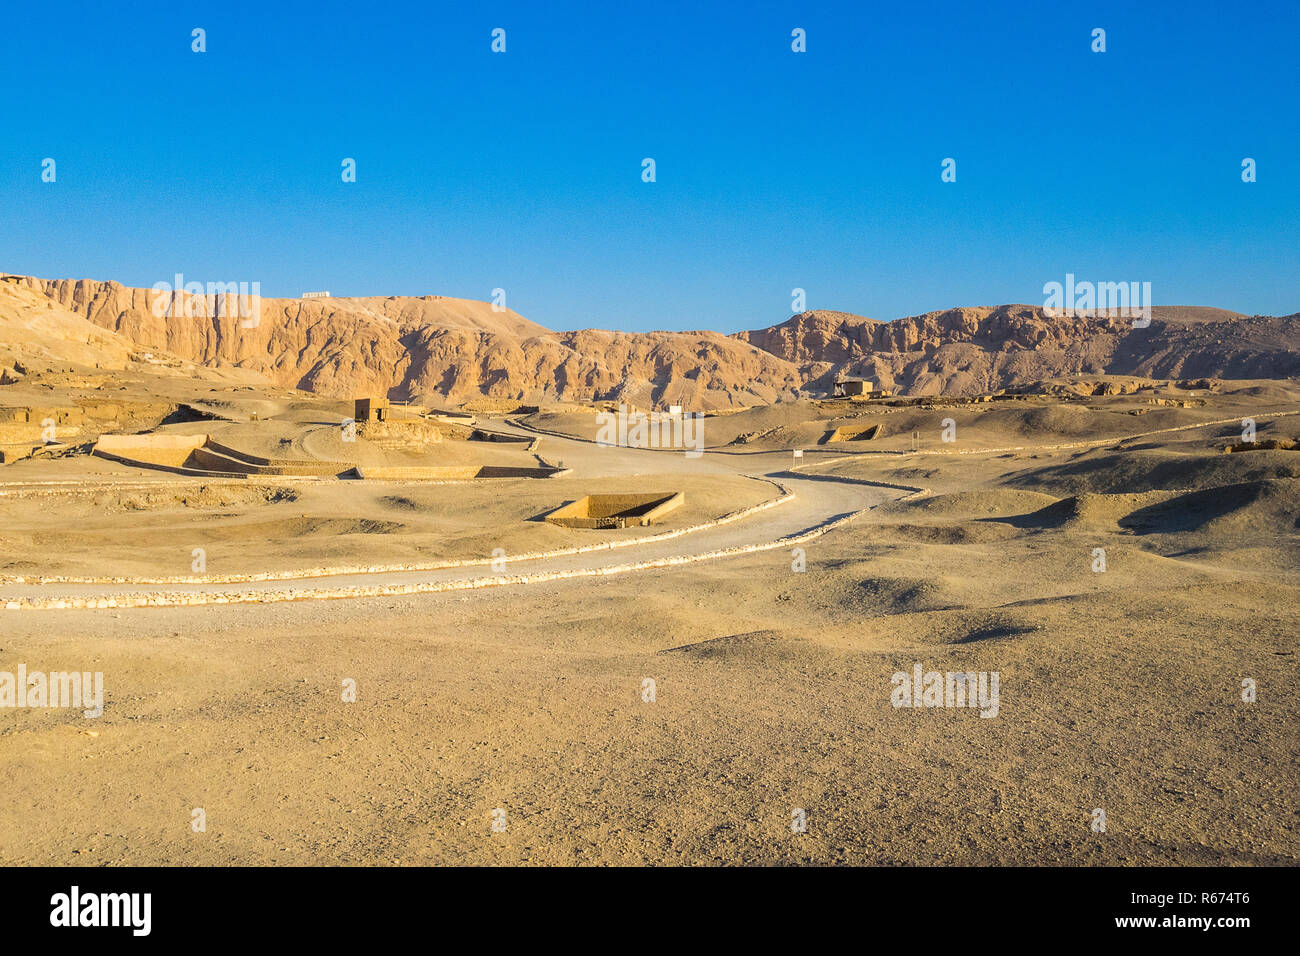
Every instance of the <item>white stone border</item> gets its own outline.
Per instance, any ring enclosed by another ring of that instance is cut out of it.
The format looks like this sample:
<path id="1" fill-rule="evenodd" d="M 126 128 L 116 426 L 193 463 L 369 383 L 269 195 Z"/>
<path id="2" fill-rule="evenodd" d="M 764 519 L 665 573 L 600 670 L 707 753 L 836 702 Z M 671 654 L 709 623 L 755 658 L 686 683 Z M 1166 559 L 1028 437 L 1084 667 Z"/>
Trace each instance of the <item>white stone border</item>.
<path id="1" fill-rule="evenodd" d="M 740 475 L 747 478 L 773 485 L 781 494 L 753 505 L 692 526 L 638 537 L 612 540 L 577 547 L 528 552 L 496 558 L 458 559 L 426 563 L 370 566 L 346 566 L 224 575 L 186 575 L 155 577 L 18 576 L 0 574 L 0 585 L 91 584 L 131 585 L 136 584 L 228 584 L 290 581 L 350 575 L 434 571 L 490 565 L 496 561 L 513 562 L 557 558 L 661 542 L 731 523 L 794 500 L 794 493 L 774 479 L 758 476 Z"/>
<path id="2" fill-rule="evenodd" d="M 523 575 L 505 575 L 446 582 L 416 582 L 408 584 L 272 590 L 130 593 L 109 597 L 30 598 L 6 602 L 6 610 L 91 609 L 155 607 L 180 607 L 415 595 L 613 575 L 678 566 L 783 548 L 812 540 L 853 521 L 870 511 L 873 506 L 824 522 L 802 532 L 761 543 L 598 568 L 584 568 Z M 514 557 L 518 560 L 563 556 L 669 539 L 700 530 L 726 524 L 795 499 L 795 494 L 772 478 L 755 478 L 769 482 L 782 490 L 782 495 L 700 525 L 648 537 Z M 826 480 L 909 491 L 904 500 L 929 493 L 928 489 L 911 486 L 829 474 Z M 444 568 L 490 564 L 492 559 L 447 563 Z M 850 455 L 815 464 L 824 466 L 859 457 Z M 794 467 L 793 472 L 812 467 L 812 463 Z M 197 583 L 213 583 L 211 578 Z"/>
<path id="3" fill-rule="evenodd" d="M 612 566 L 537 573 L 532 575 L 501 575 L 457 581 L 365 586 L 257 591 L 156 592 L 151 594 L 127 594 L 111 597 L 28 599 L 7 602 L 6 610 L 91 609 L 154 607 L 180 607 L 231 604 L 276 603 L 291 601 L 399 596 L 469 590 L 508 585 L 538 583 L 586 577 L 603 577 L 644 570 L 672 567 L 786 547 L 814 539 L 857 518 L 870 509 L 864 509 L 823 523 L 801 533 L 762 543 Z M 787 495 L 755 507 L 762 508 L 793 499 L 793 493 Z"/>

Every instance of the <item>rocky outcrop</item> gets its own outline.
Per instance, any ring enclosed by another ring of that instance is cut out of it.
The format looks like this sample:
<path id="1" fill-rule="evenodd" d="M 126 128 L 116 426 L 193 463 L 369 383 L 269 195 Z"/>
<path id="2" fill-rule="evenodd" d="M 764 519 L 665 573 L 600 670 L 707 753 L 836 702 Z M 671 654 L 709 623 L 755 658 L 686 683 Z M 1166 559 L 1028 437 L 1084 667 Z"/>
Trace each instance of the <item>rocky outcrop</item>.
<path id="1" fill-rule="evenodd" d="M 906 394 L 979 394 L 1052 378 L 1095 374 L 1134 375 L 1158 378 L 1281 378 L 1300 375 L 1300 315 L 1279 318 L 1243 316 L 1221 310 L 1190 307 L 1155 307 L 1148 328 L 1134 328 L 1131 319 L 1109 316 L 1068 317 L 1047 315 L 1041 307 L 1007 304 L 999 307 L 961 308 L 928 313 L 885 323 L 846 313 L 812 312 L 796 315 L 778 326 L 740 333 L 735 336 L 797 366 L 808 390 L 828 390 L 837 375 L 865 377 Z"/>
<path id="2" fill-rule="evenodd" d="M 336 397 L 371 394 L 438 404 L 485 397 L 520 402 L 619 400 L 644 408 L 677 405 L 699 410 L 769 403 L 806 391 L 828 393 L 837 375 L 865 377 L 906 394 L 974 395 L 1055 378 L 1111 374 L 1167 378 L 1281 378 L 1300 375 L 1300 314 L 1275 319 L 1194 307 L 1156 307 L 1149 328 L 1136 329 L 1127 317 L 1051 317 L 1040 307 L 1025 305 L 950 309 L 884 322 L 842 312 L 817 311 L 798 314 L 778 325 L 728 336 L 712 332 L 627 333 L 592 329 L 557 333 L 487 303 L 436 296 L 257 300 L 242 316 L 230 298 L 181 296 L 155 308 L 156 293 L 111 282 L 6 277 L 0 288 L 44 298 L 133 348 L 167 353 L 213 369 L 236 367 L 281 384 Z"/>
<path id="3" fill-rule="evenodd" d="M 211 367 L 234 366 L 260 373 L 275 383 L 336 397 L 381 393 L 396 399 L 458 401 L 480 396 L 518 400 L 625 400 L 643 406 L 681 404 L 700 409 L 764 403 L 795 394 L 801 379 L 795 366 L 747 343 L 712 332 L 632 334 L 595 330 L 555 333 L 508 310 L 497 312 L 487 303 L 436 296 L 298 299 L 263 298 L 241 305 L 235 297 L 166 296 L 156 308 L 158 293 L 107 282 L 17 277 L 17 281 L 92 323 L 144 348 L 165 351 Z"/>
<path id="4" fill-rule="evenodd" d="M 15 384 L 27 374 L 27 365 L 40 366 L 75 364 L 87 367 L 124 368 L 130 360 L 134 345 L 128 338 L 112 334 L 55 305 L 26 285 L 26 280 L 16 277 L 5 277 L 0 282 L 0 385 Z"/>

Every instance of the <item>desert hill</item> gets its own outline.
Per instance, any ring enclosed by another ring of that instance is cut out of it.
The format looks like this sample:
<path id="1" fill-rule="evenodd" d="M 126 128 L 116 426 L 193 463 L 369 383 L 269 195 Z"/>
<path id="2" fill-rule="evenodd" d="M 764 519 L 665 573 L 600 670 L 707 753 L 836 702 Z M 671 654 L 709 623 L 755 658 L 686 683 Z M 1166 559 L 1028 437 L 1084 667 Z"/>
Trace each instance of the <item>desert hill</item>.
<path id="1" fill-rule="evenodd" d="M 98 365 L 107 368 L 124 368 L 129 361 L 133 346 L 128 339 L 103 329 L 62 308 L 53 308 L 48 299 L 33 290 L 4 282 L 0 292 L 0 380 L 9 385 L 24 375 L 27 363 Z"/>
<path id="2" fill-rule="evenodd" d="M 979 394 L 1055 378 L 1083 375 L 1133 375 L 1154 378 L 1284 378 L 1300 375 L 1300 314 L 1284 317 L 1246 316 L 1214 308 L 1175 306 L 1153 308 L 1150 327 L 1134 329 L 1130 319 L 1111 316 L 1053 317 L 1035 305 L 1005 305 L 996 307 L 956 308 L 884 322 L 845 313 L 816 311 L 796 315 L 777 326 L 739 333 L 735 336 L 799 367 L 805 389 L 826 391 L 839 374 L 867 378 L 907 394 Z"/>
<path id="3" fill-rule="evenodd" d="M 43 295 L 21 277 L 0 277 L 0 386 L 30 385 L 29 373 L 36 373 L 36 379 L 53 375 L 64 385 L 95 370 L 114 373 L 115 378 L 143 375 L 160 381 L 191 382 L 196 379 L 214 382 L 264 383 L 262 376 L 232 368 L 221 370 L 183 358 L 163 348 L 147 348 L 130 336 L 102 327 Z M 91 375 L 98 381 L 106 380 L 105 374 Z M 46 387 L 53 387 L 47 379 Z"/>
<path id="4" fill-rule="evenodd" d="M 1107 374 L 1165 378 L 1273 379 L 1300 376 L 1300 314 L 1284 317 L 1246 316 L 1220 309 L 1182 306 L 1155 307 L 1150 328 L 1137 329 L 1120 317 L 1054 317 L 1031 305 L 955 308 L 884 322 L 844 312 L 810 311 L 773 326 L 728 336 L 709 331 L 629 333 L 590 329 L 558 333 L 487 303 L 437 296 L 257 300 L 257 322 L 242 320 L 216 298 L 181 296 L 172 316 L 154 314 L 155 293 L 110 282 L 9 277 L 0 283 L 0 297 L 15 314 L 43 298 L 68 319 L 114 334 L 102 342 L 110 354 L 142 349 L 213 369 L 238 370 L 274 383 L 339 398 L 368 393 L 437 404 L 482 398 L 529 402 L 620 400 L 642 407 L 675 405 L 704 410 L 767 404 L 806 392 L 829 392 L 836 376 L 864 377 L 905 394 L 978 395 L 1049 379 Z M 30 329 L 31 346 L 39 350 L 46 338 L 67 343 L 69 336 L 40 328 Z M 94 335 L 81 331 L 82 349 Z"/>
<path id="5" fill-rule="evenodd" d="M 704 409 L 771 402 L 794 394 L 801 380 L 794 366 L 741 341 L 714 332 L 633 334 L 595 330 L 555 333 L 508 310 L 494 311 L 488 303 L 436 296 L 299 299 L 259 298 L 256 323 L 203 297 L 182 296 L 176 317 L 154 315 L 152 290 L 129 288 L 115 282 L 14 277 L 0 285 L 0 295 L 28 289 L 100 328 L 109 330 L 138 347 L 167 352 L 210 367 L 232 366 L 260 373 L 272 382 L 335 397 L 379 392 L 400 399 L 458 401 L 484 396 L 522 401 L 623 399 L 642 405 L 684 404 Z"/>

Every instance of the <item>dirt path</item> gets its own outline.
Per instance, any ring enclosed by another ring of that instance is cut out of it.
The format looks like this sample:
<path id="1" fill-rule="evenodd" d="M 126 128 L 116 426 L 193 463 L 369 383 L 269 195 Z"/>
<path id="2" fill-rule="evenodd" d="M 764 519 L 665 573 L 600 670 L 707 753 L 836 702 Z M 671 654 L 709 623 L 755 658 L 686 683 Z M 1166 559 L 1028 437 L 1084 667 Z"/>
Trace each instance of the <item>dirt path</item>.
<path id="1" fill-rule="evenodd" d="M 790 452 L 752 453 L 742 457 L 709 451 L 696 458 L 678 452 L 605 446 L 586 440 L 549 434 L 544 439 L 546 454 L 587 477 L 639 474 L 736 474 L 775 481 L 788 493 L 724 520 L 669 534 L 653 535 L 598 550 L 576 547 L 561 553 L 510 556 L 493 566 L 490 559 L 410 570 L 389 568 L 357 569 L 335 574 L 320 568 L 276 576 L 269 580 L 182 581 L 160 584 L 138 581 L 108 583 L 71 580 L 48 583 L 6 583 L 0 586 L 0 603 L 7 610 L 181 606 L 292 601 L 403 595 L 526 584 L 565 579 L 630 573 L 795 546 L 845 524 L 886 499 L 922 489 L 872 484 L 861 480 L 807 472 L 856 456 L 844 455 L 794 465 Z M 1105 445 L 1236 421 L 1227 419 L 1101 440 L 1036 446 L 960 450 L 964 455 Z M 492 422 L 494 429 L 528 435 L 529 430 L 508 422 Z M 1285 412 L 1258 416 L 1273 417 L 1297 413 Z"/>
<path id="2" fill-rule="evenodd" d="M 850 479 L 798 474 L 780 467 L 792 459 L 780 453 L 740 462 L 724 458 L 690 458 L 632 449 L 597 446 L 573 440 L 548 437 L 549 452 L 590 476 L 650 473 L 721 473 L 770 478 L 785 493 L 730 519 L 671 534 L 647 536 L 623 547 L 508 557 L 493 570 L 489 558 L 471 565 L 414 570 L 376 569 L 333 575 L 310 569 L 287 579 L 232 582 L 189 581 L 152 586 L 141 582 L 103 583 L 71 580 L 48 583 L 6 583 L 0 586 L 0 601 L 6 610 L 182 606 L 310 600 L 414 594 L 533 583 L 567 578 L 630 573 L 797 545 L 844 524 L 897 492 Z"/>

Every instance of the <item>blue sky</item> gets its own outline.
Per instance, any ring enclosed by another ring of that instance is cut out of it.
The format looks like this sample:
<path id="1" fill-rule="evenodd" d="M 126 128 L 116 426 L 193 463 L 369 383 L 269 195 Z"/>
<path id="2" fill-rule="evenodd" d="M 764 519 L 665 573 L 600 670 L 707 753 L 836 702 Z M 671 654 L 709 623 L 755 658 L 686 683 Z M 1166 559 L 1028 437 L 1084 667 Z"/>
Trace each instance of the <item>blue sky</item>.
<path id="1" fill-rule="evenodd" d="M 10 5 L 0 37 L 0 270 L 49 277 L 112 279 L 146 288 L 181 271 L 189 281 L 258 281 L 268 297 L 326 288 L 336 295 L 440 294 L 481 299 L 504 287 L 509 307 L 551 328 L 712 329 L 728 332 L 784 321 L 794 287 L 806 289 L 807 305 L 888 319 L 958 305 L 1040 302 L 1049 280 L 1151 281 L 1155 304 L 1209 304 L 1252 313 L 1287 314 L 1300 309 L 1300 3 L 1282 2 L 764 3 L 272 3 L 53 3 Z M 1257 160 L 1258 182 L 1241 182 L 1242 158 Z M 957 159 L 957 182 L 940 182 L 943 158 Z M 341 182 L 342 158 L 357 160 L 357 182 Z M 506 29 L 506 54 L 490 52 L 494 27 Z M 791 52 L 793 28 L 807 30 L 807 53 Z M 191 52 L 193 28 L 206 29 L 207 53 Z M 657 182 L 641 182 L 642 158 L 655 158 Z M 1091 52 L 1093 28 L 1106 29 L 1106 53 Z M 43 158 L 56 159 L 56 183 L 41 182 Z"/>

